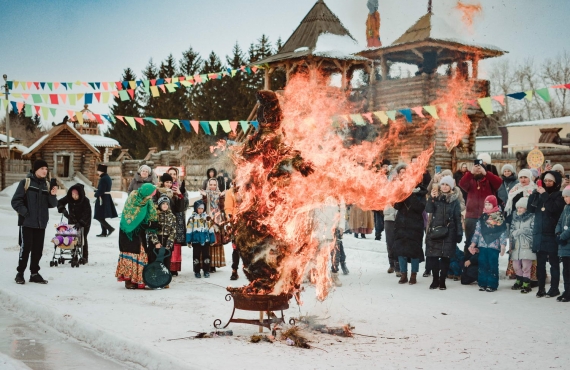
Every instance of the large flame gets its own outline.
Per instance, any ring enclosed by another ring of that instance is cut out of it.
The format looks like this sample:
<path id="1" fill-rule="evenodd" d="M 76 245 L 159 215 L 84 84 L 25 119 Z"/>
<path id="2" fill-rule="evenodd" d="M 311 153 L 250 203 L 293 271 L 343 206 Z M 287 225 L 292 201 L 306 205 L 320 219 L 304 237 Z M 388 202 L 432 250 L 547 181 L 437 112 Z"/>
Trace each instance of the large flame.
<path id="1" fill-rule="evenodd" d="M 472 33 L 473 30 L 474 18 L 482 13 L 482 5 L 478 2 L 474 4 L 468 4 L 461 2 L 463 1 L 458 1 L 455 9 L 459 10 L 462 14 L 462 20 L 467 27 Z"/>
<path id="2" fill-rule="evenodd" d="M 438 93 L 438 99 L 431 103 L 439 106 L 440 121 L 430 119 L 416 129 L 400 120 L 391 123 L 384 133 L 372 141 L 365 141 L 357 145 L 349 143 L 349 125 L 330 118 L 345 115 L 357 108 L 350 103 L 346 93 L 337 88 L 329 87 L 327 78 L 297 74 L 292 77 L 279 100 L 284 119 L 278 124 L 260 129 L 235 155 L 238 194 L 242 201 L 237 210 L 236 236 L 250 284 L 243 289 L 249 294 L 290 294 L 298 291 L 308 263 L 314 264 L 312 271 L 318 300 L 326 298 L 331 284 L 328 266 L 334 241 L 323 246 L 314 234 L 315 226 L 313 212 L 327 206 L 337 206 L 341 204 L 353 204 L 364 210 L 378 210 L 407 198 L 420 181 L 434 150 L 433 146 L 421 152 L 416 163 L 409 164 L 404 178 L 392 181 L 375 167 L 388 147 L 402 143 L 404 152 L 410 148 L 406 146 L 406 135 L 415 136 L 437 129 L 436 135 L 445 135 L 448 151 L 470 135 L 471 122 L 467 115 L 467 106 L 456 103 L 474 98 L 474 80 L 467 78 L 464 65 L 449 81 L 445 90 Z M 340 220 L 337 216 L 333 225 L 326 226 L 334 229 Z"/>

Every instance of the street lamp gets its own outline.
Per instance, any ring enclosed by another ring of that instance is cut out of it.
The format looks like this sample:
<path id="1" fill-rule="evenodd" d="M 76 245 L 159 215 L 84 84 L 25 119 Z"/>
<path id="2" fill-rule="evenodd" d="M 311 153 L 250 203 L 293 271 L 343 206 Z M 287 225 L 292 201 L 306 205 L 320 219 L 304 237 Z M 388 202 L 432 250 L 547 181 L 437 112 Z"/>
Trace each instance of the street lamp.
<path id="1" fill-rule="evenodd" d="M 7 141 L 8 155 L 8 159 L 12 158 L 11 157 L 10 148 L 10 133 L 9 112 L 10 108 L 9 99 L 9 87 L 7 83 L 7 75 L 5 74 L 4 73 L 3 78 L 5 82 L 4 89 L 5 87 L 5 98 L 8 103 L 6 107 L 7 108 L 6 115 L 6 133 Z"/>

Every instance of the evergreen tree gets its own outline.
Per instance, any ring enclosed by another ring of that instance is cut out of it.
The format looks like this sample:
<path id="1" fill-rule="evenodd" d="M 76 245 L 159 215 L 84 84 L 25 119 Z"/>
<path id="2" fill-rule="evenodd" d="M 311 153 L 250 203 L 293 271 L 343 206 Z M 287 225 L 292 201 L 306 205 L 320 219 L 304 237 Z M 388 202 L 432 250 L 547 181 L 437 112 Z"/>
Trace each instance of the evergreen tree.
<path id="1" fill-rule="evenodd" d="M 224 78 L 223 90 L 224 94 L 222 95 L 223 103 L 226 107 L 228 111 L 228 115 L 227 119 L 232 120 L 245 120 L 249 115 L 256 101 L 254 90 L 248 88 L 248 80 L 253 77 L 241 71 L 238 71 L 234 77 L 228 77 Z M 237 42 L 235 43 L 231 57 L 227 56 L 226 61 L 228 68 L 234 69 L 238 69 L 246 64 L 245 57 L 242 50 Z"/>
<path id="2" fill-rule="evenodd" d="M 205 121 L 226 119 L 229 114 L 227 107 L 223 106 L 222 87 L 223 83 L 222 79 L 214 79 L 203 83 L 194 85 L 191 94 L 191 99 L 190 114 L 193 120 L 198 120 Z M 211 52 L 207 60 L 205 60 L 202 68 L 199 74 L 205 74 L 221 72 L 223 67 L 219 58 L 214 52 Z"/>
<path id="3" fill-rule="evenodd" d="M 136 132 L 127 124 L 125 124 L 116 118 L 116 122 L 104 135 L 116 139 L 124 149 L 129 149 L 129 153 L 135 158 L 142 158 L 148 153 L 148 147 L 140 131 L 145 129 L 138 127 Z M 110 107 L 110 111 L 112 115 L 139 117 L 140 115 L 139 105 L 136 100 L 127 100 L 122 102 L 120 98 L 116 97 L 114 99 L 114 106 Z M 129 81 L 136 80 L 136 77 L 134 73 L 130 68 L 126 68 L 123 73 L 120 81 Z"/>

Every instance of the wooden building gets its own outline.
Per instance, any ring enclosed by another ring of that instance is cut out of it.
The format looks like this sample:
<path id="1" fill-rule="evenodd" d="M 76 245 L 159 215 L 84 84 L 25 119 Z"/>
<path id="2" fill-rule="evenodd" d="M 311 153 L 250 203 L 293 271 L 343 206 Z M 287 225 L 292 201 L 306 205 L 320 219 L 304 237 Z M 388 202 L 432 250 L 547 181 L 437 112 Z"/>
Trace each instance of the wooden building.
<path id="1" fill-rule="evenodd" d="M 277 69 L 285 69 L 288 77 L 294 72 L 320 70 L 326 74 L 342 73 L 342 88 L 349 88 L 352 75 L 358 69 L 366 71 L 370 79 L 368 85 L 361 90 L 363 112 L 349 112 L 360 113 L 395 110 L 439 104 L 448 104 L 448 108 L 456 109 L 457 102 L 475 101 L 479 98 L 489 96 L 489 81 L 478 79 L 478 64 L 481 59 L 501 56 L 506 52 L 496 47 L 464 41 L 440 18 L 433 14 L 430 0 L 427 14 L 422 17 L 391 45 L 375 48 L 371 48 L 348 55 L 333 50 L 320 54 L 318 44 L 323 35 L 329 34 L 352 38 L 350 34 L 322 0 L 318 0 L 293 34 L 277 54 L 258 62 L 265 65 L 267 89 L 271 73 Z M 460 135 L 453 132 L 459 124 L 448 118 L 433 121 L 428 113 L 422 114 L 412 113 L 412 123 L 407 123 L 403 117 L 398 119 L 401 127 L 398 137 L 381 156 L 395 162 L 409 159 L 434 145 L 434 153 L 430 162 L 431 169 L 436 163 L 444 168 L 452 168 L 456 159 L 456 152 L 474 154 L 476 133 L 479 123 L 485 116 L 481 109 L 473 105 L 464 104 L 461 108 L 470 122 L 463 122 Z M 403 63 L 417 67 L 417 75 L 407 78 L 390 79 L 389 66 L 394 63 Z M 374 118 L 375 130 L 381 135 L 386 135 L 392 126 L 385 126 Z M 454 91 L 453 98 L 443 96 L 450 91 Z M 455 137 L 450 145 L 449 134 Z"/>

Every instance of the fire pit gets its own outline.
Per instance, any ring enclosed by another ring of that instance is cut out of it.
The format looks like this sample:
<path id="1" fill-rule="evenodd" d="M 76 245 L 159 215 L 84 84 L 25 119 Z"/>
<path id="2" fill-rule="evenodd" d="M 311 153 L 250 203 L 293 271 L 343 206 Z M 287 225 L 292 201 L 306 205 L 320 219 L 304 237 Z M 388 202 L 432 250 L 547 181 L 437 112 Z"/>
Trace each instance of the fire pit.
<path id="1" fill-rule="evenodd" d="M 229 301 L 233 299 L 234 303 L 234 307 L 230 319 L 222 328 L 226 328 L 231 323 L 240 323 L 266 327 L 272 331 L 271 324 L 285 323 L 283 311 L 289 308 L 289 301 L 292 297 L 292 294 L 270 295 L 258 295 L 250 294 L 228 289 L 229 293 L 226 295 L 225 300 Z M 236 310 L 265 312 L 267 315 L 267 319 L 247 319 L 233 318 Z M 214 320 L 214 327 L 219 329 L 222 323 L 220 319 Z M 281 318 L 277 317 L 273 311 L 281 310 Z M 294 324 L 294 319 L 290 319 L 290 324 Z"/>

